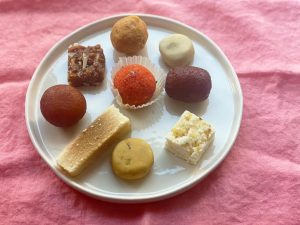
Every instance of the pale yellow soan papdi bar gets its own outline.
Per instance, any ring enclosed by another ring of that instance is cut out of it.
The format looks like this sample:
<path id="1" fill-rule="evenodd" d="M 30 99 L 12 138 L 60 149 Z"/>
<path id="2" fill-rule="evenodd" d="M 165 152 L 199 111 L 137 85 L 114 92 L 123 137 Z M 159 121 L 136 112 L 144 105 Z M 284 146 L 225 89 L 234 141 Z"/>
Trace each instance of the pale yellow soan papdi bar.
<path id="1" fill-rule="evenodd" d="M 75 176 L 81 173 L 84 168 L 88 166 L 92 159 L 94 159 L 97 154 L 106 150 L 108 144 L 115 140 L 119 137 L 124 135 L 129 132 L 130 132 L 131 128 L 130 121 L 127 117 L 120 113 L 118 109 L 112 105 L 101 115 L 86 129 L 69 144 L 62 152 L 57 159 L 57 163 L 59 167 L 70 175 Z"/>

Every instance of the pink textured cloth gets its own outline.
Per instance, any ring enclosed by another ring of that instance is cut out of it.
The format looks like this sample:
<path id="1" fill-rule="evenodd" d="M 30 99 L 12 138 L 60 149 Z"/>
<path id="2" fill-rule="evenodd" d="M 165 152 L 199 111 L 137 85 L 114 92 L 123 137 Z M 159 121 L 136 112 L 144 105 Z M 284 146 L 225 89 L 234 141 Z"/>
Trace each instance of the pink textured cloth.
<path id="1" fill-rule="evenodd" d="M 300 1 L 286 0 L 281 1 L 275 0 L 239 1 L 229 0 L 219 1 L 143 0 L 121 1 L 75 0 L 69 1 L 55 0 L 51 1 L 41 0 L 0 0 L 0 39 L 1 43 L 0 60 L 0 218 L 0 224 L 63 224 L 67 225 L 88 224 L 242 224 L 300 224 L 300 89 Z M 115 14 L 127 12 L 151 13 L 173 18 L 193 26 L 215 40 L 227 55 L 238 73 L 244 96 L 244 113 L 239 135 L 231 152 L 222 164 L 204 180 L 188 191 L 173 198 L 153 203 L 130 205 L 113 204 L 89 198 L 67 186 L 51 171 L 35 150 L 30 140 L 25 126 L 24 111 L 25 94 L 32 74 L 44 55 L 58 40 L 81 26 L 98 19 Z"/>

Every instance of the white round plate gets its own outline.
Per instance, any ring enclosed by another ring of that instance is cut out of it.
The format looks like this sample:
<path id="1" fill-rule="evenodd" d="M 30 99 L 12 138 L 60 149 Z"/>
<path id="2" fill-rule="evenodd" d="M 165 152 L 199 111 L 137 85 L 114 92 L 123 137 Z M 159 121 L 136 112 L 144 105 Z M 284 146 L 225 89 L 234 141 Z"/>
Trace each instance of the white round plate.
<path id="1" fill-rule="evenodd" d="M 219 164 L 229 152 L 238 133 L 242 115 L 242 94 L 239 82 L 236 74 L 228 59 L 216 44 L 206 36 L 193 28 L 172 19 L 152 15 L 138 14 L 148 25 L 149 36 L 146 47 L 138 54 L 146 56 L 155 64 L 168 72 L 167 68 L 160 57 L 158 45 L 160 40 L 170 34 L 181 33 L 192 39 L 195 50 L 195 57 L 192 65 L 206 69 L 210 73 L 212 80 L 212 89 L 208 100 L 202 103 L 188 104 L 177 102 L 164 95 L 154 104 L 144 109 L 134 111 L 120 110 L 131 119 L 132 127 L 131 137 L 137 137 L 145 139 L 152 146 L 155 161 L 151 173 L 141 180 L 131 182 L 123 181 L 114 175 L 111 166 L 111 148 L 92 164 L 79 176 L 75 178 L 71 178 L 63 174 L 56 166 L 56 158 L 66 145 L 110 105 L 115 103 L 109 84 L 112 65 L 123 55 L 115 51 L 111 44 L 110 37 L 111 28 L 116 21 L 127 15 L 123 14 L 103 19 L 87 25 L 70 34 L 55 45 L 47 54 L 37 68 L 29 85 L 26 97 L 25 110 L 27 128 L 32 141 L 38 152 L 51 169 L 66 183 L 81 192 L 99 199 L 116 202 L 128 202 L 132 203 L 154 201 L 166 198 L 182 192 L 200 181 Z M 46 122 L 41 114 L 39 104 L 41 96 L 48 87 L 58 84 L 67 84 L 67 49 L 69 45 L 76 42 L 86 45 L 101 44 L 106 58 L 106 78 L 100 87 L 92 88 L 80 88 L 87 101 L 87 111 L 84 117 L 77 125 L 65 129 L 56 127 Z M 165 137 L 168 132 L 174 125 L 184 110 L 188 110 L 200 116 L 213 125 L 216 131 L 214 142 L 202 157 L 200 161 L 195 167 L 172 155 L 164 149 Z"/>

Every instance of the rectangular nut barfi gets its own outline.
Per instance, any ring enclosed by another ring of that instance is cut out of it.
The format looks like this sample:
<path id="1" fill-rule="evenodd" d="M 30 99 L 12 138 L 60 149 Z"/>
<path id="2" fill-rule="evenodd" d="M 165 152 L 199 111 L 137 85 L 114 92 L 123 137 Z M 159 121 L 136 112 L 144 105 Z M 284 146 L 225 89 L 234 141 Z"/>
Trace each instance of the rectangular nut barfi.
<path id="1" fill-rule="evenodd" d="M 84 86 L 95 86 L 100 85 L 104 78 L 105 68 L 105 57 L 103 53 L 103 50 L 99 44 L 94 46 L 90 46 L 86 47 L 76 43 L 68 47 L 68 80 L 69 84 L 75 87 Z"/>

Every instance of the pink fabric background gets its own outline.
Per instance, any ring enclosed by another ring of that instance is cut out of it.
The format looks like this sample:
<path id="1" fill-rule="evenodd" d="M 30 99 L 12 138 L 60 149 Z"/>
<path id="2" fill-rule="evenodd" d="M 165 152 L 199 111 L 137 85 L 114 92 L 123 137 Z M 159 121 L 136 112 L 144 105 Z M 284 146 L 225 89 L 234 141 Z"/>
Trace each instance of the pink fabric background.
<path id="1" fill-rule="evenodd" d="M 0 41 L 1 45 L 0 56 L 0 215 L 0 224 L 122 224 L 284 224 L 300 224 L 300 77 L 300 2 L 289 0 L 282 1 L 274 0 L 240 1 L 226 0 L 217 2 L 211 1 L 165 1 L 161 0 L 123 1 L 74 0 L 70 1 L 22 0 L 0 0 Z M 232 150 L 223 163 L 203 181 L 190 190 L 178 196 L 160 202 L 134 205 L 121 205 L 94 200 L 73 190 L 56 177 L 35 151 L 27 133 L 24 117 L 24 108 L 25 94 L 32 74 L 44 55 L 58 40 L 81 26 L 98 19 L 115 14 L 127 12 L 136 12 L 156 14 L 173 18 L 195 27 L 216 41 L 230 59 L 238 74 L 244 94 L 244 113 L 240 133 Z"/>

